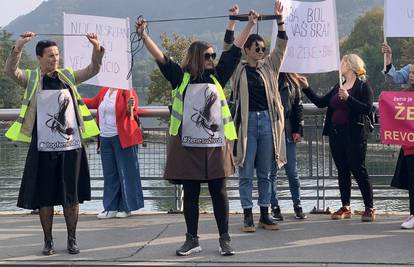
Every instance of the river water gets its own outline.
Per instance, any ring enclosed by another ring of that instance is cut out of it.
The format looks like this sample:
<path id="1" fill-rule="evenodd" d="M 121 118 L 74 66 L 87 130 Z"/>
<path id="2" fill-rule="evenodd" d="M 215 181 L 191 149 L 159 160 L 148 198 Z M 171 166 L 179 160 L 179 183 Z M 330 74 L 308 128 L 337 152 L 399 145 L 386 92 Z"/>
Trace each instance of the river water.
<path id="1" fill-rule="evenodd" d="M 26 155 L 26 146 L 19 145 L 15 146 L 5 139 L 3 132 L 0 132 L 0 186 L 1 192 L 0 211 L 24 211 L 16 207 L 16 198 Z M 150 187 L 169 186 L 169 183 L 161 179 L 165 162 L 166 146 L 166 138 L 164 133 L 159 131 L 147 131 L 145 145 L 140 147 L 140 160 L 141 176 L 154 179 L 142 181 L 144 187 Z M 319 185 L 332 186 L 337 186 L 337 181 L 333 179 L 322 180 L 322 177 L 329 175 L 331 169 L 333 178 L 336 174 L 334 167 L 330 168 L 329 149 L 327 145 L 323 145 L 314 141 L 311 147 L 306 141 L 298 145 L 297 155 L 298 159 L 298 169 L 300 177 L 320 176 Z M 398 147 L 380 145 L 374 141 L 369 144 L 367 156 L 367 166 L 374 185 L 389 185 L 390 179 L 393 173 L 395 164 L 398 154 Z M 379 199 L 374 202 L 377 210 L 383 212 L 408 211 L 408 198 L 400 200 L 394 199 Z M 150 199 L 145 201 L 144 211 L 167 211 L 175 208 L 172 199 Z M 100 157 L 96 152 L 96 143 L 88 144 L 88 155 L 92 177 L 102 177 Z M 283 211 L 292 212 L 293 208 L 286 178 L 277 180 L 277 188 L 286 188 L 278 191 L 278 196 L 288 198 L 279 201 Z M 302 188 L 301 195 L 305 197 L 316 196 L 316 190 L 308 190 L 307 187 L 314 187 L 318 182 L 314 179 L 301 179 Z M 144 190 L 144 197 L 167 196 L 174 196 L 175 193 L 173 189 Z M 102 210 L 101 200 L 95 200 L 81 204 L 81 210 L 87 212 L 97 212 Z M 374 197 L 379 196 L 385 198 L 389 196 L 406 196 L 406 192 L 398 190 L 381 190 L 374 190 Z M 208 190 L 203 189 L 200 207 L 201 211 L 212 211 L 211 201 L 208 197 Z M 228 180 L 229 198 L 238 197 L 238 180 Z M 340 205 L 340 200 L 327 200 L 324 207 L 322 200 L 318 205 L 320 209 L 328 207 L 332 210 L 336 210 Z M 302 200 L 304 211 L 308 212 L 318 204 L 316 200 Z M 230 199 L 230 208 L 231 212 L 241 212 L 240 201 Z M 351 205 L 354 209 L 363 210 L 362 200 L 352 199 Z M 339 189 L 325 190 L 325 195 L 329 197 L 339 197 Z M 103 187 L 103 181 L 94 179 L 91 187 Z M 96 197 L 102 197 L 102 189 L 92 191 L 92 195 Z M 359 190 L 353 190 L 352 194 L 360 197 Z M 280 175 L 285 176 L 284 170 L 279 170 Z M 256 189 L 253 196 L 257 196 Z M 9 179 L 13 176 L 17 179 Z M 321 189 L 320 195 L 324 194 Z"/>

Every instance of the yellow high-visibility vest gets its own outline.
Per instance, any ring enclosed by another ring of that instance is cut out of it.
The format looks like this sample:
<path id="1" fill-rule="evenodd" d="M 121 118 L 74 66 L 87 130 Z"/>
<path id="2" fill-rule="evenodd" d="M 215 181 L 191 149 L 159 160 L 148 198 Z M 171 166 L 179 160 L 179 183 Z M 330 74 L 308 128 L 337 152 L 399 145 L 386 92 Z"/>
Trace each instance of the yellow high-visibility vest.
<path id="1" fill-rule="evenodd" d="M 169 130 L 170 135 L 174 136 L 178 134 L 179 127 L 180 127 L 183 116 L 183 96 L 188 84 L 190 80 L 190 74 L 185 71 L 182 82 L 177 88 L 172 91 L 172 97 L 173 103 L 171 113 L 170 125 Z M 233 140 L 237 139 L 237 134 L 235 128 L 227 102 L 225 96 L 223 89 L 221 85 L 213 75 L 210 75 L 219 93 L 221 106 L 221 112 L 225 137 L 229 140 Z"/>
<path id="2" fill-rule="evenodd" d="M 31 140 L 31 136 L 24 135 L 21 131 L 22 126 L 26 115 L 27 109 L 31 100 L 35 93 L 40 77 L 40 73 L 39 69 L 33 70 L 27 69 L 25 71 L 28 82 L 25 91 L 22 104 L 19 115 L 17 119 L 7 131 L 5 135 L 8 138 L 13 141 L 18 141 L 25 142 L 29 143 Z M 58 69 L 56 70 L 63 79 L 73 88 L 76 99 L 79 109 L 79 114 L 81 115 L 84 122 L 84 128 L 81 132 L 82 138 L 87 139 L 99 135 L 99 129 L 96 123 L 89 110 L 84 103 L 76 88 L 76 82 L 74 72 L 71 68 L 66 68 L 64 69 Z"/>

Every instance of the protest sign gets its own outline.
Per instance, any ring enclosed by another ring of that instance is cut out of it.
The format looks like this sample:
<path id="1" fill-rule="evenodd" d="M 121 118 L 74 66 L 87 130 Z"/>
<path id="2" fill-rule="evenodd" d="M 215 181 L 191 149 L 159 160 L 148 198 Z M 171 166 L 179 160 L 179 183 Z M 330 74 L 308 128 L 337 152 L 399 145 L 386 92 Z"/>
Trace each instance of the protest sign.
<path id="1" fill-rule="evenodd" d="M 130 64 L 129 41 L 129 19 L 70 14 L 64 14 L 64 34 L 76 34 L 97 33 L 101 46 L 105 48 L 105 54 L 102 62 L 102 66 L 99 74 L 84 83 L 100 86 L 106 86 L 123 89 L 130 89 L 132 85 L 131 79 L 127 80 L 126 78 L 129 71 Z M 65 35 L 64 40 L 64 63 L 65 67 L 70 67 L 75 70 L 87 67 L 91 63 L 92 46 L 86 37 L 80 36 L 69 36 Z"/>

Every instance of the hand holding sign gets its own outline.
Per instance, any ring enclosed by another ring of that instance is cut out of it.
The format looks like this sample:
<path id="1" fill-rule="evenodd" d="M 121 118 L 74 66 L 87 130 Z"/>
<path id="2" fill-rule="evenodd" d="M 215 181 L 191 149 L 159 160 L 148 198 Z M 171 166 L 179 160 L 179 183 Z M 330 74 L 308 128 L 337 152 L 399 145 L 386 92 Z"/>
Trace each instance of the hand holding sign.
<path id="1" fill-rule="evenodd" d="M 385 57 L 384 56 L 385 64 L 386 65 L 388 65 L 392 63 L 392 50 L 390 46 L 387 43 L 383 43 L 382 46 L 382 53 L 384 53 Z"/>
<path id="2" fill-rule="evenodd" d="M 348 99 L 349 95 L 348 90 L 341 87 L 340 89 L 339 87 L 339 91 L 338 94 L 341 100 L 346 101 Z"/>
<path id="3" fill-rule="evenodd" d="M 93 45 L 95 50 L 100 50 L 100 43 L 99 41 L 96 33 L 87 33 L 86 36 L 91 44 Z"/>
<path id="4" fill-rule="evenodd" d="M 129 110 L 133 110 L 133 109 L 135 105 L 135 101 L 133 96 L 131 96 L 128 100 L 128 108 Z"/>

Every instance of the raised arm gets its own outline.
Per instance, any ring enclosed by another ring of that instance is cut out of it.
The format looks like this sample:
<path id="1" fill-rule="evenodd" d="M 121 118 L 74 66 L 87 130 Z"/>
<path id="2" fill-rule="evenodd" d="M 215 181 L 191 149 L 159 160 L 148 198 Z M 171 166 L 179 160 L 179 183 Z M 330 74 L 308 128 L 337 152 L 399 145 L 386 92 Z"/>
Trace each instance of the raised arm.
<path id="1" fill-rule="evenodd" d="M 385 62 L 386 68 L 387 69 L 383 70 L 383 73 L 387 82 L 392 82 L 398 84 L 405 84 L 408 82 L 409 72 L 410 65 L 405 65 L 402 69 L 398 70 L 397 71 L 392 63 L 392 50 L 390 46 L 386 43 L 382 43 L 382 52 L 384 53 L 385 57 Z"/>
<path id="2" fill-rule="evenodd" d="M 234 20 L 229 20 L 224 38 L 223 49 L 225 51 L 229 50 L 232 45 L 233 45 L 234 41 L 234 32 L 236 21 Z M 238 15 L 239 11 L 239 9 L 238 5 L 233 5 L 229 10 L 229 15 Z"/>
<path id="3" fill-rule="evenodd" d="M 259 15 L 256 11 L 252 10 L 249 13 L 249 19 L 242 31 L 235 40 L 233 45 L 239 48 L 242 49 L 250 34 L 251 30 L 257 23 L 257 22 Z"/>
<path id="4" fill-rule="evenodd" d="M 90 43 L 92 44 L 93 48 L 91 63 L 88 66 L 84 68 L 79 70 L 75 70 L 74 74 L 75 74 L 76 83 L 79 84 L 87 80 L 88 80 L 99 73 L 102 63 L 102 59 L 105 52 L 105 50 L 100 44 L 97 34 L 93 33 L 87 33 L 86 36 Z"/>
<path id="5" fill-rule="evenodd" d="M 136 28 L 136 33 L 141 37 L 144 44 L 147 49 L 157 62 L 161 64 L 165 64 L 166 62 L 165 58 L 163 53 L 147 33 L 146 29 L 147 27 L 147 23 L 143 18 L 139 18 L 136 22 L 135 26 Z"/>
<path id="6" fill-rule="evenodd" d="M 278 27 L 278 32 L 276 40 L 275 48 L 274 49 L 265 60 L 266 60 L 266 63 L 270 65 L 272 69 L 278 71 L 281 65 L 285 55 L 287 48 L 287 39 L 283 17 L 283 11 L 284 7 L 283 6 L 279 0 L 276 0 L 274 6 L 274 14 L 282 17 L 277 21 Z"/>
<path id="7" fill-rule="evenodd" d="M 21 87 L 26 87 L 27 83 L 27 78 L 25 72 L 19 68 L 19 64 L 23 49 L 26 44 L 32 40 L 36 33 L 30 32 L 26 32 L 21 34 L 19 39 L 16 41 L 15 45 L 12 50 L 6 61 L 5 68 L 5 74 L 18 83 Z"/>
<path id="8" fill-rule="evenodd" d="M 218 79 L 222 85 L 224 87 L 232 75 L 237 66 L 240 62 L 241 56 L 241 51 L 249 35 L 251 30 L 256 23 L 259 16 L 259 14 L 253 10 L 249 14 L 249 20 L 240 34 L 236 39 L 229 49 L 223 52 L 218 63 L 216 67 L 216 74 L 218 75 Z"/>

